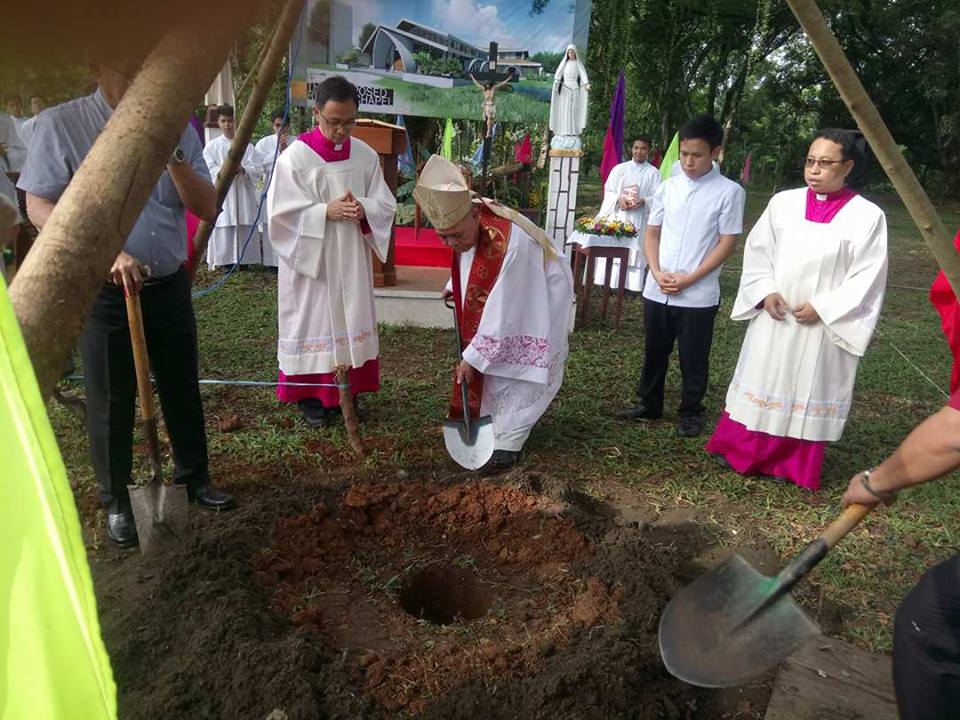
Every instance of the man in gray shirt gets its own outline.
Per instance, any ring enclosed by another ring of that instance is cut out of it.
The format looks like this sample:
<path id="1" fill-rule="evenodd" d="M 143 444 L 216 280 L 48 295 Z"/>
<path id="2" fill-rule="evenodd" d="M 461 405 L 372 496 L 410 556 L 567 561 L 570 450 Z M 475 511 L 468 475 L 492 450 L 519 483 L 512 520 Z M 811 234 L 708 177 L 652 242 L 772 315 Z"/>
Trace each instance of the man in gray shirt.
<path id="1" fill-rule="evenodd" d="M 189 278 L 184 266 L 187 253 L 185 207 L 202 218 L 215 218 L 215 195 L 196 132 L 188 126 L 115 262 L 85 324 L 81 341 L 87 399 L 87 427 L 94 470 L 101 487 L 101 499 L 107 511 L 107 538 L 123 548 L 138 542 L 127 490 L 132 468 L 132 438 L 135 416 L 136 379 L 123 292 L 140 292 L 149 358 L 156 381 L 175 461 L 175 481 L 187 485 L 189 498 L 203 508 L 218 510 L 232 508 L 233 498 L 210 484 L 202 403 L 198 385 L 196 323 L 192 307 Z M 41 229 L 138 69 L 135 63 L 103 63 L 99 69 L 99 87 L 93 94 L 56 106 L 36 118 L 33 140 L 17 186 L 26 192 L 28 216 Z"/>

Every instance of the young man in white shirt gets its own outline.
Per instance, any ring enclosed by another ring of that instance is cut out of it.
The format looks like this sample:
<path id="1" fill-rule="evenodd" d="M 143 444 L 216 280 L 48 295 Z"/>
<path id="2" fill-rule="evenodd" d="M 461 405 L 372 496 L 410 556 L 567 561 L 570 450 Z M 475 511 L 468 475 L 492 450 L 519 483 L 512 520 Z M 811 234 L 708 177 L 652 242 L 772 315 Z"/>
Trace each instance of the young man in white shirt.
<path id="1" fill-rule="evenodd" d="M 645 238 L 645 250 L 649 271 L 644 288 L 645 362 L 637 393 L 638 403 L 618 414 L 621 419 L 651 420 L 662 417 L 665 378 L 675 339 L 679 347 L 682 388 L 677 433 L 686 437 L 698 436 L 703 430 L 703 399 L 708 385 L 709 359 L 714 321 L 720 298 L 719 279 L 722 263 L 734 250 L 737 237 L 741 232 L 745 193 L 739 185 L 723 176 L 714 162 L 721 149 L 723 133 L 721 126 L 710 115 L 698 115 L 680 129 L 680 160 L 682 172 L 663 183 L 654 195 Z"/>

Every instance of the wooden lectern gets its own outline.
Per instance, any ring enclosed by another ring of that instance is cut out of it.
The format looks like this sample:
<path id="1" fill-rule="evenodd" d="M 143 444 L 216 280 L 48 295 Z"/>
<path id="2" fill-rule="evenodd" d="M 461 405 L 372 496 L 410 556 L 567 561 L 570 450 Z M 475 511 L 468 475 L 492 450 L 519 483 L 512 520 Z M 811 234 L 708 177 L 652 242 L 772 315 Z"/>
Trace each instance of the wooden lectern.
<path id="1" fill-rule="evenodd" d="M 403 127 L 371 119 L 358 119 L 356 128 L 352 131 L 352 136 L 361 140 L 369 145 L 378 153 L 385 180 L 391 191 L 396 195 L 398 180 L 398 156 L 406 150 L 406 133 Z M 373 257 L 374 287 L 396 286 L 397 282 L 396 270 L 394 262 L 394 233 L 391 229 L 391 238 L 386 261 L 382 263 L 378 258 Z"/>

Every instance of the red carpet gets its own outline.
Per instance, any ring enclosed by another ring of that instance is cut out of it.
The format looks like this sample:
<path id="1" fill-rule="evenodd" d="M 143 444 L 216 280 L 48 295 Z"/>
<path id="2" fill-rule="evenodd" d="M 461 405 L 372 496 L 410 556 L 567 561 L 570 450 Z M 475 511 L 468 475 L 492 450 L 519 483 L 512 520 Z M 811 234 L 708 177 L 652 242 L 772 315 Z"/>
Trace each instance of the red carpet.
<path id="1" fill-rule="evenodd" d="M 414 229 L 410 227 L 396 227 L 395 232 L 395 254 L 394 258 L 396 266 L 440 267 L 447 268 L 451 267 L 451 259 L 452 251 L 441 242 L 433 229 L 420 229 L 418 236 L 414 239 Z"/>

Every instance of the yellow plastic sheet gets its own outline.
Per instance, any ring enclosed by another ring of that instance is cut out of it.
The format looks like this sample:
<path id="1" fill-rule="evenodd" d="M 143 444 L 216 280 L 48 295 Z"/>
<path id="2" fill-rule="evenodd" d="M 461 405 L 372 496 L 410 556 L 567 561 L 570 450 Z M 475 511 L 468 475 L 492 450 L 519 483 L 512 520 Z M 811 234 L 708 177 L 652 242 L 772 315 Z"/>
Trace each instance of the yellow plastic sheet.
<path id="1" fill-rule="evenodd" d="M 101 638 L 91 578 L 82 539 L 80 523 L 67 475 L 4 282 L 0 277 L 0 695 L 0 720 L 114 720 L 116 716 L 116 692 L 109 660 Z"/>

